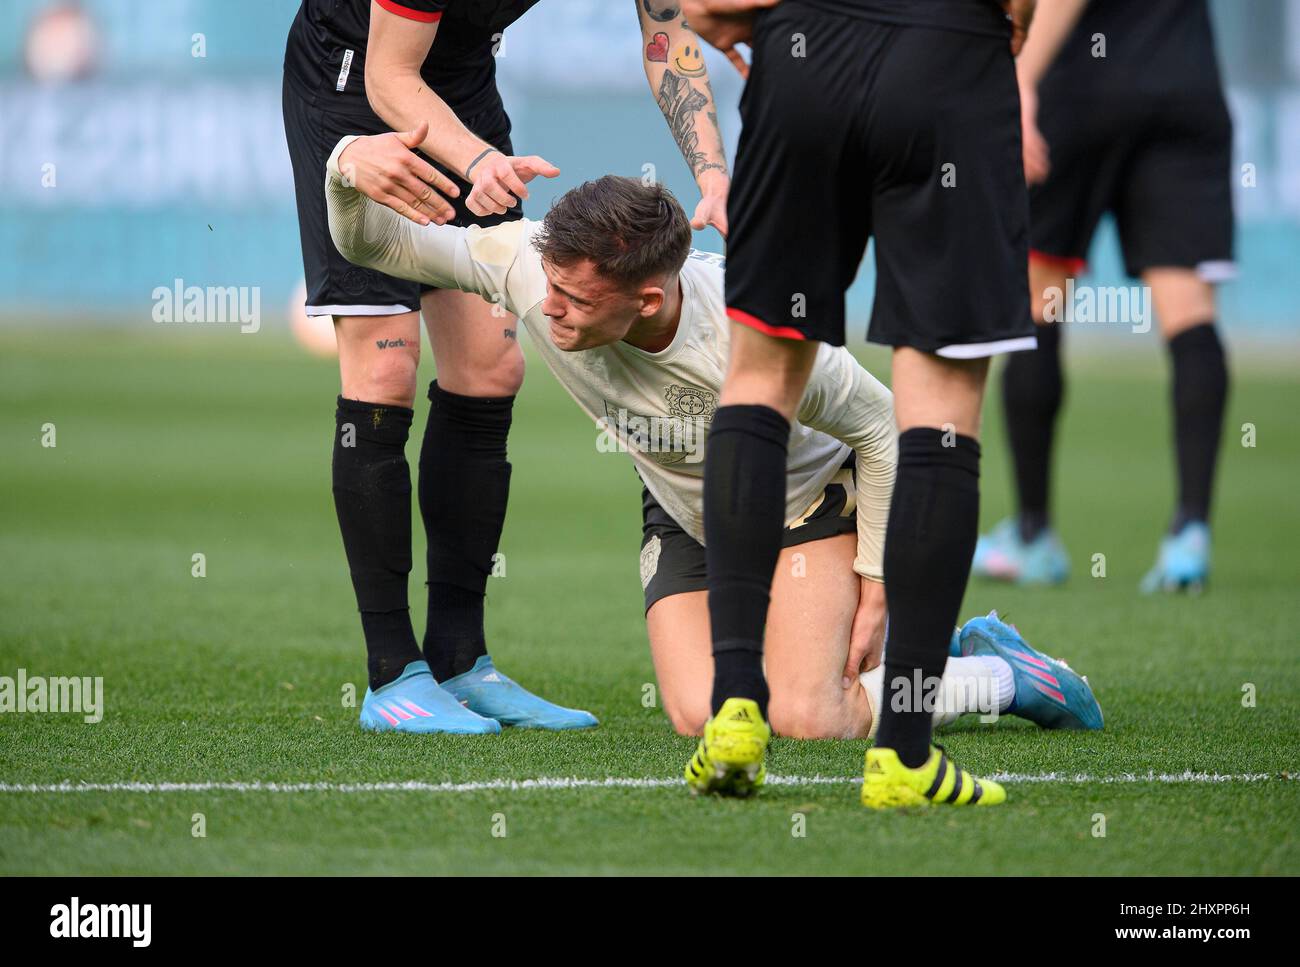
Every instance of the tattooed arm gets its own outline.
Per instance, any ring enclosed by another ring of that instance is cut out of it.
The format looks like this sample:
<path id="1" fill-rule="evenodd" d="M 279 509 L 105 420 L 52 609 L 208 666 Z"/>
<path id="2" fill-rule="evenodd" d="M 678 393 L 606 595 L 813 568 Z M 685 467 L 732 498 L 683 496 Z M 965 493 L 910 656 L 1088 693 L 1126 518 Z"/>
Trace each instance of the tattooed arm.
<path id="1" fill-rule="evenodd" d="M 729 183 L 724 150 L 713 97 L 699 39 L 688 26 L 678 0 L 636 0 L 643 38 L 643 62 L 651 90 L 700 189 L 702 197 L 692 219 L 692 228 L 702 229 L 711 224 L 726 235 L 726 200 Z"/>

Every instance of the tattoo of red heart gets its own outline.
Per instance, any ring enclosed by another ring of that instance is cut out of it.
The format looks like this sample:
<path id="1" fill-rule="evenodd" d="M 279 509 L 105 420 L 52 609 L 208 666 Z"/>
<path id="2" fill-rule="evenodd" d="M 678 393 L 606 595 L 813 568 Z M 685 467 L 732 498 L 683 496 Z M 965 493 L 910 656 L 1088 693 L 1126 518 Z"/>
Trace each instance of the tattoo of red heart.
<path id="1" fill-rule="evenodd" d="M 653 35 L 651 42 L 646 46 L 645 53 L 647 61 L 666 63 L 668 58 L 668 45 L 669 39 L 667 34 L 663 32 L 658 32 Z"/>

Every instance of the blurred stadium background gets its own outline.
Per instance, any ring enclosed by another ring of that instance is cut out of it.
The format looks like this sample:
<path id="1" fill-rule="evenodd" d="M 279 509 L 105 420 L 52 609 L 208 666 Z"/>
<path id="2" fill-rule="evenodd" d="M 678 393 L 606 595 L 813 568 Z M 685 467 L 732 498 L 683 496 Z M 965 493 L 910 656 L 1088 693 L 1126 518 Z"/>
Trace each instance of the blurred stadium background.
<path id="1" fill-rule="evenodd" d="M 4 0 L 0 19 L 0 327 L 46 326 L 51 323 L 151 328 L 152 291 L 181 277 L 188 286 L 259 286 L 266 333 L 283 332 L 302 275 L 289 167 L 280 116 L 280 81 L 285 36 L 298 4 L 289 0 Z M 638 28 L 630 0 L 546 0 L 509 31 L 499 58 L 499 76 L 518 151 L 544 155 L 563 169 L 561 179 L 537 186 L 526 210 L 538 218 L 557 191 L 607 171 L 640 175 L 647 164 L 689 204 L 696 193 L 647 89 L 640 65 Z M 1298 315 L 1293 274 L 1300 257 L 1300 0 L 1212 0 L 1236 129 L 1239 279 L 1223 289 L 1223 317 L 1234 342 L 1294 340 Z M 730 150 L 735 148 L 741 80 L 712 50 L 710 68 Z M 1118 283 L 1122 274 L 1113 235 L 1108 229 L 1098 241 L 1092 264 L 1099 284 Z M 850 298 L 855 337 L 861 339 L 874 278 L 869 257 Z M 723 242 L 711 229 L 698 246 L 719 251 Z M 1254 187 L 1242 185 L 1241 165 L 1254 165 Z"/>

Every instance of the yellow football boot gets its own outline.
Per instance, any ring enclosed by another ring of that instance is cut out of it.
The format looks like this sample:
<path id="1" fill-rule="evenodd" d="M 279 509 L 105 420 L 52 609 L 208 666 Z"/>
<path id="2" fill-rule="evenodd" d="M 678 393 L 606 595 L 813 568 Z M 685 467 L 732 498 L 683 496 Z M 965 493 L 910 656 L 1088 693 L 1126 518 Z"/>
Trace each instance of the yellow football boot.
<path id="1" fill-rule="evenodd" d="M 932 745 L 929 758 L 921 767 L 913 768 L 904 767 L 893 748 L 871 747 L 866 751 L 864 779 L 861 791 L 861 802 L 866 807 L 880 809 L 938 804 L 983 806 L 1000 804 L 1006 800 L 1006 790 L 999 784 L 987 779 L 978 779 L 951 761 L 940 747 Z"/>
<path id="2" fill-rule="evenodd" d="M 764 755 L 772 732 L 764 720 L 756 702 L 748 699 L 732 698 L 726 700 L 719 712 L 706 723 L 702 740 L 685 769 L 685 777 L 688 787 L 693 794 L 711 793 L 739 797 L 748 797 L 765 782 Z"/>

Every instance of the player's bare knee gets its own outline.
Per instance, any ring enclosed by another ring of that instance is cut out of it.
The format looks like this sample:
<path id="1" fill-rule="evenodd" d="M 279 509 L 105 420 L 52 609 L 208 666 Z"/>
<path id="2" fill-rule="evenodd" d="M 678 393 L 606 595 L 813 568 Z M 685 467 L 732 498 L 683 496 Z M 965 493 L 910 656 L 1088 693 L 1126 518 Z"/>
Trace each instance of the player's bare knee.
<path id="1" fill-rule="evenodd" d="M 1161 334 L 1166 341 L 1191 328 L 1213 321 L 1216 315 L 1216 299 L 1214 286 L 1200 277 L 1194 269 L 1174 268 L 1150 268 L 1142 274 L 1142 280 L 1151 292 L 1152 304 Z"/>
<path id="2" fill-rule="evenodd" d="M 701 706 L 669 711 L 670 720 L 677 734 L 689 737 L 696 737 L 703 734 L 704 727 L 710 716 L 707 704 Z"/>
<path id="3" fill-rule="evenodd" d="M 512 341 L 512 350 L 502 355 L 491 368 L 482 374 L 487 385 L 484 392 L 478 395 L 498 397 L 512 396 L 518 393 L 523 384 L 525 372 L 525 359 L 516 342 Z"/>
<path id="4" fill-rule="evenodd" d="M 784 694 L 774 690 L 769 706 L 769 723 L 776 734 L 795 739 L 839 739 L 852 738 L 857 734 L 849 715 L 847 690 L 840 690 L 836 684 L 835 690 Z"/>
<path id="5" fill-rule="evenodd" d="M 417 385 L 417 374 L 419 359 L 419 347 L 408 346 L 380 350 L 370 356 L 351 380 L 351 386 L 345 388 L 344 395 L 369 402 L 408 407 L 413 406 Z"/>
<path id="6" fill-rule="evenodd" d="M 514 396 L 518 393 L 524 380 L 525 362 L 523 354 L 513 339 L 500 353 L 464 355 L 455 360 L 438 360 L 438 384 L 448 391 L 462 395 L 483 398 L 494 398 Z"/>
<path id="7" fill-rule="evenodd" d="M 675 731 L 681 736 L 698 736 L 702 734 L 704 727 L 710 716 L 710 708 L 707 696 L 694 700 L 682 700 L 665 696 L 664 708 Z"/>
<path id="8" fill-rule="evenodd" d="M 1042 324 L 1046 321 L 1046 309 L 1049 303 L 1059 302 L 1071 275 L 1069 268 L 1062 263 L 1031 258 L 1029 268 L 1029 281 L 1032 316 L 1035 322 Z"/>

